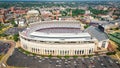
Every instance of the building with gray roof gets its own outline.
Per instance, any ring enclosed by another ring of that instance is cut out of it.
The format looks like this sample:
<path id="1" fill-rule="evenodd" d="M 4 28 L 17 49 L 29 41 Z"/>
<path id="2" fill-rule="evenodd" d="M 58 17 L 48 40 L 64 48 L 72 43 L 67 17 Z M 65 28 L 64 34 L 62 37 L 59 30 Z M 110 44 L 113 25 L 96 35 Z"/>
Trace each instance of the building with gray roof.
<path id="1" fill-rule="evenodd" d="M 100 27 L 99 29 L 97 25 L 97 27 L 93 26 L 88 27 L 86 30 L 85 28 L 85 32 L 87 32 L 93 37 L 91 38 L 96 38 L 96 39 L 99 43 L 99 47 L 107 48 L 107 46 L 104 46 L 105 44 L 108 45 L 108 43 L 109 39 L 107 34 L 103 31 L 101 31 Z"/>

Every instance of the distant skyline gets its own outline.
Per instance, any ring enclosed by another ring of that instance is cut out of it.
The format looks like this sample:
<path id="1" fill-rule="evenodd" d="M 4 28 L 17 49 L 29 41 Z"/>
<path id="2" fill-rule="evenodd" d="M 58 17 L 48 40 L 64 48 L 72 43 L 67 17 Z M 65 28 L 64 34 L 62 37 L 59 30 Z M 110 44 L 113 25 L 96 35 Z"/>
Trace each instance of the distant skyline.
<path id="1" fill-rule="evenodd" d="M 1 1 L 120 1 L 120 0 L 0 0 Z"/>

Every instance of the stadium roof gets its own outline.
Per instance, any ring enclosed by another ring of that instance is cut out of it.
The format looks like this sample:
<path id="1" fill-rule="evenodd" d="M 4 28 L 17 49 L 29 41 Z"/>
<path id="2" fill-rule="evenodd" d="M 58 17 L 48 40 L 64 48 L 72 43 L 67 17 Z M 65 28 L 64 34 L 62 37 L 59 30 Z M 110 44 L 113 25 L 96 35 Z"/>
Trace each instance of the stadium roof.
<path id="1" fill-rule="evenodd" d="M 22 30 L 21 36 L 25 37 L 25 38 L 37 40 L 52 41 L 89 41 L 91 40 L 92 42 L 91 35 L 87 32 L 83 32 L 83 30 L 81 30 L 81 24 L 79 22 L 75 21 L 50 21 L 46 22 L 36 23 L 32 25 L 28 28 L 23 31 Z"/>
<path id="2" fill-rule="evenodd" d="M 99 30 L 98 27 L 91 26 L 89 27 L 84 31 L 87 32 L 93 37 L 94 37 L 99 41 L 107 40 L 108 38 L 108 37 L 106 33 Z"/>

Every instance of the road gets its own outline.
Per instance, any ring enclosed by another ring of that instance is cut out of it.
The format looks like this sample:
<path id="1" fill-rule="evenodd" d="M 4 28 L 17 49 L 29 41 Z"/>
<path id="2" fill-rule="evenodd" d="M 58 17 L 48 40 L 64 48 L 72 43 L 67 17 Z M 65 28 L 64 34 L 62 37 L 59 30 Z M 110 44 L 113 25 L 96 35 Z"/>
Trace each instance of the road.
<path id="1" fill-rule="evenodd" d="M 7 68 L 7 66 L 6 62 L 9 57 L 10 56 L 11 56 L 14 50 L 15 46 L 15 42 L 13 41 L 6 41 L 8 40 L 4 41 L 2 39 L 3 42 L 10 43 L 11 46 L 7 53 L 4 55 L 0 61 L 0 68 Z"/>

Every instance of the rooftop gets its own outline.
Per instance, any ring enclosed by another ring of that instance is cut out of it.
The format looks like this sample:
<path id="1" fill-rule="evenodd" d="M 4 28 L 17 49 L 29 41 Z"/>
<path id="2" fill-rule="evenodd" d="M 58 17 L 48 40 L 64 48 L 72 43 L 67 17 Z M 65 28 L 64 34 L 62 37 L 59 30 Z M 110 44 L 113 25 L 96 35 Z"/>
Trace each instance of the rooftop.
<path id="1" fill-rule="evenodd" d="M 107 34 L 104 32 L 100 31 L 100 29 L 98 29 L 98 27 L 91 26 L 89 27 L 84 31 L 87 32 L 93 37 L 94 37 L 99 41 L 107 40 L 108 38 Z"/>

